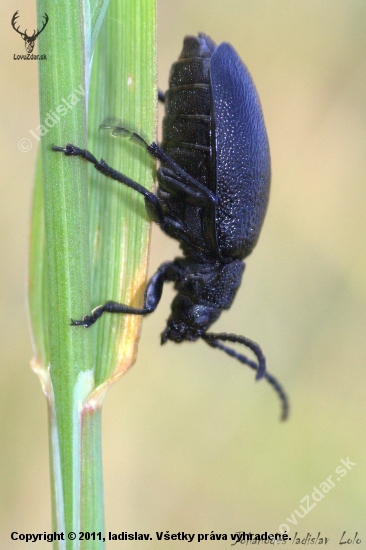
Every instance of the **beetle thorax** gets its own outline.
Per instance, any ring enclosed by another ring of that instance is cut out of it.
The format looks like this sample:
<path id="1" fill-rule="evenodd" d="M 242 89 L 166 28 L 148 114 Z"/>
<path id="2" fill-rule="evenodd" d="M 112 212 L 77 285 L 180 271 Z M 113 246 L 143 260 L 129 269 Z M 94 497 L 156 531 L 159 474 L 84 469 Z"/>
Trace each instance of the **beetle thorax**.
<path id="1" fill-rule="evenodd" d="M 178 342 L 185 340 L 197 340 L 211 325 L 219 316 L 222 310 L 230 307 L 240 284 L 244 268 L 244 262 L 237 260 L 222 264 L 218 262 L 211 264 L 198 262 L 188 259 L 176 259 L 174 263 L 176 268 L 174 280 L 176 289 L 178 293 L 172 303 L 170 316 L 167 323 L 167 327 L 162 335 L 162 343 L 169 339 Z"/>

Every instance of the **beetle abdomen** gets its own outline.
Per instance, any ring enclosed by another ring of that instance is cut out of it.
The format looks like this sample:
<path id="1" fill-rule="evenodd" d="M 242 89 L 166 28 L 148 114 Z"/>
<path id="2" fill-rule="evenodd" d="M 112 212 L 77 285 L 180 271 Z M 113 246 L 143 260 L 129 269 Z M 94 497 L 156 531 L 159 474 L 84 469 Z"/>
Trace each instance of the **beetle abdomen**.
<path id="1" fill-rule="evenodd" d="M 211 136 L 211 104 L 210 81 L 210 59 L 216 46 L 209 37 L 201 34 L 197 37 L 186 37 L 184 41 L 183 50 L 177 62 L 173 63 L 170 73 L 169 86 L 165 96 L 165 116 L 163 120 L 163 126 L 162 147 L 177 164 L 195 178 L 213 191 L 215 191 L 212 175 Z"/>
<path id="2" fill-rule="evenodd" d="M 214 193 L 216 189 L 215 169 L 212 146 L 212 112 L 210 74 L 210 60 L 217 45 L 207 36 L 200 33 L 198 37 L 189 36 L 185 38 L 182 52 L 177 62 L 173 63 L 170 73 L 168 90 L 165 95 L 165 116 L 163 120 L 162 148 L 183 170 Z M 172 179 L 178 178 L 170 169 L 162 164 L 157 173 L 159 185 L 157 193 L 164 211 L 184 226 L 186 235 L 189 235 L 189 244 L 181 241 L 181 247 L 187 256 L 198 257 L 210 255 L 218 256 L 214 228 L 214 205 L 207 202 L 193 203 L 184 195 L 176 194 L 176 188 Z M 174 238 L 177 238 L 172 228 L 165 231 Z"/>

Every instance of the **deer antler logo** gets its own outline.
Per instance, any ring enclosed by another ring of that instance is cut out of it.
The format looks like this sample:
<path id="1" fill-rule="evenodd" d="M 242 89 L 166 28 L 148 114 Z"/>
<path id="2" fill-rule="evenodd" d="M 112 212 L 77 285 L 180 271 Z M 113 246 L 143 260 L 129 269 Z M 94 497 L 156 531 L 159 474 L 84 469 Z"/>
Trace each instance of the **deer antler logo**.
<path id="1" fill-rule="evenodd" d="M 20 34 L 22 38 L 25 42 L 25 46 L 27 53 L 32 53 L 36 40 L 42 31 L 43 31 L 47 24 L 49 19 L 48 15 L 45 12 L 44 17 L 43 27 L 39 30 L 34 30 L 33 35 L 29 36 L 27 34 L 27 29 L 23 32 L 19 31 L 20 24 L 17 28 L 15 27 L 16 21 L 19 16 L 17 10 L 12 17 L 11 24 L 15 31 Z"/>

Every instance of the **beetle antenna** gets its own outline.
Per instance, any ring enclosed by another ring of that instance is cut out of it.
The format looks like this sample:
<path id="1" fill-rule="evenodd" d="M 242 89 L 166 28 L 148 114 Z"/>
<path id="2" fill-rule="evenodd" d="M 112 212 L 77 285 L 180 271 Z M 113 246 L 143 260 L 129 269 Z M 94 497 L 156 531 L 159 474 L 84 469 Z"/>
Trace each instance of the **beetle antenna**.
<path id="1" fill-rule="evenodd" d="M 234 334 L 220 333 L 206 333 L 201 337 L 204 339 L 210 344 L 213 341 L 219 340 L 242 344 L 249 348 L 255 355 L 257 357 L 258 363 L 255 368 L 257 372 L 256 376 L 256 380 L 260 380 L 265 374 L 266 370 L 266 361 L 263 353 L 259 345 L 250 339 L 243 336 L 239 336 Z"/>
<path id="2" fill-rule="evenodd" d="M 206 343 L 212 347 L 220 349 L 232 357 L 238 359 L 241 363 L 245 364 L 258 372 L 260 367 L 260 361 L 259 356 L 264 360 L 264 367 L 265 365 L 265 359 L 258 345 L 244 337 L 231 334 L 221 333 L 217 334 L 213 333 L 204 333 L 201 337 Z M 273 388 L 279 396 L 282 406 L 281 420 L 284 421 L 288 417 L 289 407 L 288 398 L 283 388 L 274 376 L 265 371 L 263 376 Z M 259 365 L 245 356 L 219 342 L 219 340 L 242 343 L 248 347 L 254 352 L 258 359 Z M 252 344 L 254 344 L 261 354 L 258 355 L 254 350 Z M 246 344 L 249 341 L 251 345 Z M 256 379 L 258 379 L 258 373 Z"/>

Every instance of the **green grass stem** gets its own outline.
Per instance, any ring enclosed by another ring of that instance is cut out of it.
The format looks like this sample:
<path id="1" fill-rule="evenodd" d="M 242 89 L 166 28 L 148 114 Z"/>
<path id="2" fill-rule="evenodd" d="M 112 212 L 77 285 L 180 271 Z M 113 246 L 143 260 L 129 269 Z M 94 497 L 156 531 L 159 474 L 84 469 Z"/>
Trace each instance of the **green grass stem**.
<path id="1" fill-rule="evenodd" d="M 156 102 L 155 0 L 111 0 L 107 10 L 108 1 L 55 3 L 51 0 L 37 0 L 38 28 L 45 12 L 49 17 L 49 23 L 39 38 L 38 53 L 47 55 L 47 60 L 39 61 L 41 161 L 37 167 L 31 231 L 29 279 L 29 299 L 35 351 L 32 367 L 40 377 L 49 405 L 50 446 L 53 513 L 53 530 L 64 533 L 86 531 L 104 534 L 101 441 L 101 406 L 106 389 L 131 366 L 135 357 L 141 321 L 139 317 L 106 315 L 89 330 L 70 326 L 70 318 L 80 318 L 98 304 L 110 299 L 141 306 L 146 279 L 149 225 L 142 198 L 119 184 L 105 178 L 79 159 L 52 152 L 52 144 L 65 145 L 68 141 L 89 149 L 96 155 L 151 189 L 153 182 L 153 165 L 145 151 L 129 141 L 114 138 L 107 132 L 98 132 L 98 127 L 107 116 L 112 116 L 151 141 L 154 137 Z M 70 540 L 65 535 L 65 540 L 56 542 L 54 548 L 71 550 L 77 548 L 100 549 L 104 547 L 103 540 Z"/>

